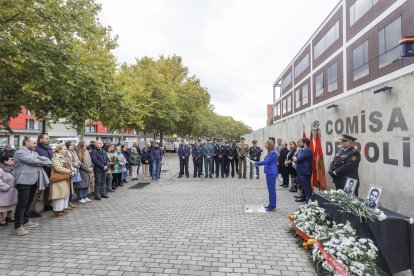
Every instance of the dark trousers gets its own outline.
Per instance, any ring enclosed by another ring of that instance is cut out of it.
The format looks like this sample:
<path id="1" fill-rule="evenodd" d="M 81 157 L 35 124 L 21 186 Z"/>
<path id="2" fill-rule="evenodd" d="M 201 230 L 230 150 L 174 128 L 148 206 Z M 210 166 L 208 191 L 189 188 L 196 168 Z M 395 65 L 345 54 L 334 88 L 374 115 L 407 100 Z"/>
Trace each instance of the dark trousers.
<path id="1" fill-rule="evenodd" d="M 202 174 L 202 168 L 203 162 L 202 164 L 202 159 L 200 160 L 194 161 L 193 159 L 194 171 L 193 177 L 194 176 L 199 176 L 199 178 Z"/>
<path id="2" fill-rule="evenodd" d="M 223 170 L 223 167 L 221 166 L 222 160 L 221 158 L 217 158 L 213 161 L 215 161 L 215 173 L 216 177 L 218 177 L 220 173 L 220 170 Z M 223 172 L 222 175 L 223 177 Z"/>
<path id="3" fill-rule="evenodd" d="M 230 173 L 230 166 L 231 168 L 231 176 L 234 177 L 235 173 L 234 169 L 235 161 L 234 159 L 230 160 L 231 159 L 226 159 L 226 176 L 228 177 Z"/>
<path id="4" fill-rule="evenodd" d="M 180 170 L 179 175 L 181 176 L 185 174 L 187 176 L 189 176 L 189 172 L 188 167 L 189 159 L 187 158 L 183 159 L 182 157 L 179 158 L 180 162 Z"/>
<path id="5" fill-rule="evenodd" d="M 101 195 L 105 195 L 106 193 L 106 177 L 107 173 L 104 171 L 95 171 L 95 197 L 97 198 L 101 198 Z"/>
<path id="6" fill-rule="evenodd" d="M 302 199 L 303 199 L 307 202 L 310 198 L 312 194 L 311 185 L 311 175 L 298 175 L 299 180 L 303 190 L 303 194 Z"/>
<path id="7" fill-rule="evenodd" d="M 284 187 L 288 187 L 289 185 L 289 174 L 287 173 L 283 173 L 282 175 L 283 181 L 283 185 Z"/>
<path id="8" fill-rule="evenodd" d="M 30 206 L 32 202 L 36 192 L 37 187 L 37 183 L 32 185 L 26 185 L 18 184 L 17 183 L 16 188 L 18 192 L 18 201 L 16 207 L 14 216 L 15 222 L 15 227 L 16 229 L 25 224 L 29 221 Z"/>
<path id="9" fill-rule="evenodd" d="M 291 172 L 290 176 L 292 185 L 291 186 L 292 189 L 297 190 L 298 188 L 298 183 L 297 176 L 296 174 L 292 174 Z"/>
<path id="10" fill-rule="evenodd" d="M 266 174 L 266 181 L 268 190 L 269 198 L 269 206 L 273 207 L 274 209 L 276 206 L 276 181 L 277 175 L 275 174 Z"/>
<path id="11" fill-rule="evenodd" d="M 234 160 L 236 171 L 237 175 L 239 172 L 239 166 L 238 168 L 239 164 L 238 166 L 239 162 L 237 155 Z"/>
<path id="12" fill-rule="evenodd" d="M 111 175 L 113 176 L 112 183 L 112 189 L 114 189 L 121 185 L 122 183 L 122 173 L 116 173 Z"/>
<path id="13" fill-rule="evenodd" d="M 223 157 L 222 160 L 221 165 L 222 169 L 221 167 L 221 173 L 222 177 L 227 176 L 228 176 L 228 165 L 227 161 L 228 159 Z"/>

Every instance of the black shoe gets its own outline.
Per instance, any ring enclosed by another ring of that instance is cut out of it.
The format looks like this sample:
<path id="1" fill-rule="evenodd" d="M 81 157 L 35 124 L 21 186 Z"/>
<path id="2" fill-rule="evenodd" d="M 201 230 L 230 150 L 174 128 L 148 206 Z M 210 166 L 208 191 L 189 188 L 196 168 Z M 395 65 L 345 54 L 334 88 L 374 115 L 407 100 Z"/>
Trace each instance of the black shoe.
<path id="1" fill-rule="evenodd" d="M 197 178 L 197 175 L 193 175 L 193 178 Z"/>
<path id="2" fill-rule="evenodd" d="M 53 207 L 51 205 L 47 205 L 43 207 L 45 208 L 42 210 L 47 211 L 53 211 Z"/>
<path id="3" fill-rule="evenodd" d="M 181 178 L 182 176 L 183 175 L 179 175 L 178 178 Z"/>
<path id="4" fill-rule="evenodd" d="M 201 178 L 201 175 L 197 176 L 200 178 Z"/>
<path id="5" fill-rule="evenodd" d="M 247 177 L 245 176 L 242 178 L 247 179 Z"/>
<path id="6" fill-rule="evenodd" d="M 220 176 L 216 175 L 216 179 L 217 178 Z"/>
<path id="7" fill-rule="evenodd" d="M 283 184 L 278 185 L 282 187 L 285 185 Z"/>
<path id="8" fill-rule="evenodd" d="M 243 177 L 240 176 L 237 178 L 241 179 Z"/>
<path id="9" fill-rule="evenodd" d="M 109 196 L 105 195 L 101 195 L 102 198 L 109 198 Z"/>
<path id="10" fill-rule="evenodd" d="M 189 178 L 189 176 L 185 176 L 188 178 Z"/>
<path id="11" fill-rule="evenodd" d="M 123 183 L 128 183 L 126 179 L 123 179 Z"/>
<path id="12" fill-rule="evenodd" d="M 270 206 L 266 207 L 265 206 L 265 210 L 268 212 L 271 212 L 276 209 L 276 207 Z"/>
<path id="13" fill-rule="evenodd" d="M 40 214 L 34 211 L 30 211 L 29 213 L 29 217 L 32 218 L 37 218 L 42 217 Z"/>
<path id="14" fill-rule="evenodd" d="M 110 193 L 112 193 L 116 191 L 110 190 L 107 191 Z"/>
<path id="15" fill-rule="evenodd" d="M 251 177 L 249 177 L 249 179 L 254 179 Z"/>
<path id="16" fill-rule="evenodd" d="M 95 197 L 95 200 L 101 200 L 101 198 L 99 197 Z"/>
<path id="17" fill-rule="evenodd" d="M 212 174 L 211 176 L 210 174 L 210 178 L 213 178 Z"/>
<path id="18" fill-rule="evenodd" d="M 284 188 L 288 188 L 290 186 L 286 185 L 283 185 Z"/>
<path id="19" fill-rule="evenodd" d="M 226 177 L 222 176 L 220 177 L 224 178 Z"/>
<path id="20" fill-rule="evenodd" d="M 303 197 L 301 196 L 300 196 L 294 195 L 293 197 L 297 199 L 299 199 Z"/>
<path id="21" fill-rule="evenodd" d="M 297 192 L 297 190 L 295 189 L 291 189 L 293 188 L 289 189 L 289 192 Z"/>
<path id="22" fill-rule="evenodd" d="M 306 200 L 302 198 L 298 199 L 296 199 L 295 202 L 306 202 Z"/>

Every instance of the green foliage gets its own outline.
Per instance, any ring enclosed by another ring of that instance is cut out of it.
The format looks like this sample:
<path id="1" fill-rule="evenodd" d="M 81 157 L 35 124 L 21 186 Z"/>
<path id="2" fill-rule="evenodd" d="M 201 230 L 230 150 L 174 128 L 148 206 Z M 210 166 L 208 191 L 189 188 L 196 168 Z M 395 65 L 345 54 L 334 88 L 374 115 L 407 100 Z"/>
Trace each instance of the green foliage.
<path id="1" fill-rule="evenodd" d="M 117 68 L 116 60 L 111 51 L 116 48 L 116 38 L 111 37 L 111 29 L 100 24 L 98 17 L 100 6 L 93 0 L 0 0 L 0 118 L 4 118 L 3 125 L 7 126 L 8 118 L 18 116 L 23 105 L 35 114 L 38 119 L 56 120 L 63 117 L 83 134 L 85 120 L 100 120 L 112 130 L 134 129 L 139 131 L 156 132 L 162 138 L 165 134 L 198 137 L 205 135 L 227 138 L 236 138 L 252 129 L 230 117 L 217 115 L 210 103 L 210 96 L 206 88 L 202 87 L 198 78 L 190 75 L 188 68 L 183 65 L 181 56 L 166 57 L 161 56 L 157 59 L 146 57 L 139 59 L 133 64 L 122 64 Z"/>

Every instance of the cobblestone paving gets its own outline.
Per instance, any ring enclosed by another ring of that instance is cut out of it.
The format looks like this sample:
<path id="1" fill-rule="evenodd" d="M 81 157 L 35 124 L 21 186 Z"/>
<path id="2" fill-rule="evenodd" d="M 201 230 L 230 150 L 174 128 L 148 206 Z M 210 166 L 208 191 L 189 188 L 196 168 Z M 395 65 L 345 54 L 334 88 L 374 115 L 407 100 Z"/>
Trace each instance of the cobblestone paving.
<path id="1" fill-rule="evenodd" d="M 161 181 L 147 186 L 142 189 L 128 189 L 129 183 L 115 193 L 110 194 L 110 198 L 81 205 L 64 217 L 54 218 L 51 213 L 42 213 L 43 218 L 33 220 L 39 223 L 38 227 L 29 229 L 30 233 L 23 237 L 12 236 L 13 226 L 0 228 L 0 275 L 186 275 L 316 275 L 306 253 L 295 244 L 295 240 L 287 233 L 288 226 L 287 215 L 297 207 L 290 192 L 278 188 L 277 212 L 269 213 L 244 213 L 245 204 L 267 204 L 267 193 L 265 180 L 250 180 L 233 178 L 221 179 L 177 179 L 178 160 L 172 153 L 168 159 L 170 170 L 163 173 Z"/>

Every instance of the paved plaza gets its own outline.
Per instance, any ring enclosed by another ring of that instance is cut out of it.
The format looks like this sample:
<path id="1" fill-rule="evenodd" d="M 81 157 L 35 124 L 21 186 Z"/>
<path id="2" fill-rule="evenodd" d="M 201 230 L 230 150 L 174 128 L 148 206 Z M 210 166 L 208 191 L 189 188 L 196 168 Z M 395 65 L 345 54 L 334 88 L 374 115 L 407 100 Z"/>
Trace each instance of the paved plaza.
<path id="1" fill-rule="evenodd" d="M 127 189 L 135 183 L 130 183 L 110 194 L 111 198 L 80 205 L 67 216 L 58 218 L 52 217 L 52 213 L 42 213 L 43 218 L 33 220 L 40 225 L 31 229 L 29 235 L 18 237 L 12 234 L 14 226 L 1 227 L 0 232 L 1 242 L 0 257 L 0 275 L 180 275 L 315 275 L 314 270 L 305 252 L 295 244 L 295 239 L 288 234 L 288 224 L 287 215 L 298 206 L 293 200 L 292 194 L 278 186 L 277 191 L 277 211 L 270 213 L 245 212 L 245 206 L 267 204 L 267 191 L 264 178 L 257 180 L 230 178 L 208 179 L 178 178 L 178 160 L 175 154 L 170 154 L 164 167 L 161 180 L 139 189 Z M 190 164 L 190 175 L 193 168 Z"/>

